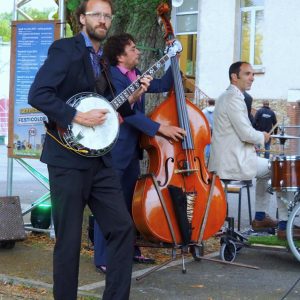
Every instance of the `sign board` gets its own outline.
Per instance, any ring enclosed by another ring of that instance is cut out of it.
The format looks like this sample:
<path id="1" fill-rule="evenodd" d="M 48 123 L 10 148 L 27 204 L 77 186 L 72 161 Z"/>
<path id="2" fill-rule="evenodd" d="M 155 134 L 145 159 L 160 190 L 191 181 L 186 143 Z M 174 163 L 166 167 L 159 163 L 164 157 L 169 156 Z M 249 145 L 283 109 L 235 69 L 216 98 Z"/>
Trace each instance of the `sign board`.
<path id="1" fill-rule="evenodd" d="M 52 42 L 59 37 L 59 22 L 55 21 L 12 21 L 12 28 L 11 54 L 10 71 L 10 85 L 8 147 L 8 156 L 16 158 L 39 158 L 41 154 L 45 133 L 44 122 L 47 118 L 44 114 L 33 108 L 28 103 L 28 92 L 37 72 L 47 56 L 48 49 Z"/>

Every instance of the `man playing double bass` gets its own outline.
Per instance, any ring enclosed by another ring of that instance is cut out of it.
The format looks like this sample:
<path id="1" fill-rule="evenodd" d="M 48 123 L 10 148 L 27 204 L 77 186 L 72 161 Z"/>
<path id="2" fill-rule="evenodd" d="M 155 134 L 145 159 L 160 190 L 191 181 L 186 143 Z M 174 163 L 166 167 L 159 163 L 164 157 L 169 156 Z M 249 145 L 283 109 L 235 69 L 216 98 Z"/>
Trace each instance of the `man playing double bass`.
<path id="1" fill-rule="evenodd" d="M 131 213 L 132 201 L 134 188 L 140 172 L 139 160 L 142 159 L 142 150 L 139 146 L 139 138 L 142 133 L 151 136 L 160 134 L 171 140 L 178 141 L 185 135 L 185 131 L 181 128 L 174 126 L 163 125 L 153 121 L 145 115 L 145 96 L 144 95 L 132 106 L 135 114 L 124 118 L 120 126 L 120 131 L 118 139 L 112 151 L 113 165 L 119 175 L 128 211 Z M 130 34 L 125 33 L 109 37 L 104 47 L 104 56 L 107 58 L 111 65 L 110 71 L 112 75 L 112 80 L 113 84 L 116 89 L 116 94 L 120 93 L 128 87 L 141 73 L 136 67 L 139 63 L 140 53 L 135 44 L 134 38 Z M 106 258 L 105 241 L 95 222 L 95 233 L 94 237 L 95 247 L 95 266 L 103 272 L 106 272 Z M 171 88 L 173 83 L 171 69 L 170 67 L 161 79 L 153 79 L 147 92 L 152 93 L 168 92 Z M 135 246 L 133 260 L 139 263 L 152 263 L 153 259 L 145 257 L 141 254 L 139 247 Z"/>

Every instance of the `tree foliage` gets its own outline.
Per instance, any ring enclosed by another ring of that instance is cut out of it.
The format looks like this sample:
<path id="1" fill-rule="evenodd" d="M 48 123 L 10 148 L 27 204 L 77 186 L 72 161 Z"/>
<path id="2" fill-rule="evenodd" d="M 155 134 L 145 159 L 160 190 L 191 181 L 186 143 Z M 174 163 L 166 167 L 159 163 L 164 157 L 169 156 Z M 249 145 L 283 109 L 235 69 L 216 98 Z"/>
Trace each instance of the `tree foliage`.
<path id="1" fill-rule="evenodd" d="M 135 38 L 137 42 L 137 46 L 142 50 L 142 53 L 139 66 L 141 70 L 146 70 L 153 62 L 158 60 L 158 56 L 165 47 L 165 43 L 162 30 L 158 22 L 156 9 L 160 3 L 167 3 L 171 9 L 171 0 L 113 0 L 114 10 L 114 17 L 109 35 L 125 32 L 132 34 Z M 79 29 L 76 24 L 74 13 L 80 2 L 80 0 L 67 0 L 67 12 L 66 19 L 72 29 L 74 34 L 78 32 Z M 151 96 L 152 100 L 151 102 L 153 107 L 159 102 L 159 95 L 155 95 Z"/>
<path id="2" fill-rule="evenodd" d="M 156 9 L 161 2 L 168 3 L 171 8 L 171 0 L 113 0 L 114 10 L 114 19 L 109 34 L 110 35 L 123 32 L 127 32 L 133 35 L 141 49 L 146 49 L 143 54 L 141 62 L 141 68 L 148 65 L 150 61 L 157 58 L 158 50 L 164 48 L 163 33 L 160 26 L 157 21 Z M 67 8 L 66 20 L 70 25 L 73 32 L 75 35 L 79 30 L 79 29 L 76 23 L 75 12 L 81 0 L 67 0 L 66 4 Z M 58 0 L 56 0 L 57 4 Z"/>
<path id="3" fill-rule="evenodd" d="M 4 42 L 9 42 L 11 39 L 11 31 L 12 13 L 1 13 L 0 16 L 0 36 Z M 41 11 L 34 8 L 27 8 L 23 9 L 24 12 L 35 20 L 47 20 L 48 16 L 51 11 L 47 10 Z M 24 16 L 20 14 L 18 17 L 18 20 L 27 20 Z"/>
<path id="4" fill-rule="evenodd" d="M 10 24 L 12 16 L 12 14 L 7 13 L 4 13 L 0 14 L 0 37 L 2 37 L 3 42 L 9 42 L 11 38 L 11 31 Z"/>

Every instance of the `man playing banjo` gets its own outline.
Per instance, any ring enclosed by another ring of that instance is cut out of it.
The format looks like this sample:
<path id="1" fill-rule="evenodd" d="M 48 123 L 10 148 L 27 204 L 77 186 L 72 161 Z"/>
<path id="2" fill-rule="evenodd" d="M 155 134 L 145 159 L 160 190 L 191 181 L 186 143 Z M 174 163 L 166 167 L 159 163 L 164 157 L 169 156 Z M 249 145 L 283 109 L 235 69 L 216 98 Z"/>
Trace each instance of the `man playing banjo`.
<path id="1" fill-rule="evenodd" d="M 132 265 L 133 228 L 131 218 L 126 207 L 119 180 L 112 168 L 111 157 L 109 153 L 99 157 L 85 157 L 80 149 L 75 149 L 59 141 L 58 129 L 66 130 L 74 124 L 90 127 L 95 127 L 104 123 L 108 117 L 108 109 L 91 109 L 85 112 L 76 111 L 76 108 L 66 103 L 68 99 L 82 92 L 96 92 L 111 100 L 113 91 L 109 81 L 109 71 L 104 64 L 99 64 L 102 52 L 101 44 L 111 25 L 113 14 L 111 0 L 84 0 L 78 8 L 77 17 L 82 30 L 77 36 L 56 41 L 50 46 L 47 58 L 38 72 L 30 89 L 28 100 L 31 105 L 45 114 L 48 118 L 47 131 L 41 161 L 48 165 L 53 217 L 56 239 L 53 267 L 54 279 L 53 293 L 56 300 L 77 300 L 78 277 L 83 213 L 85 205 L 89 206 L 99 225 L 106 239 L 107 245 L 107 263 L 108 269 L 103 299 L 128 299 L 130 290 Z M 139 99 L 141 94 L 147 90 L 151 77 L 147 76 L 140 80 L 140 86 L 119 109 L 119 113 L 124 116 L 133 114 L 130 104 Z"/>

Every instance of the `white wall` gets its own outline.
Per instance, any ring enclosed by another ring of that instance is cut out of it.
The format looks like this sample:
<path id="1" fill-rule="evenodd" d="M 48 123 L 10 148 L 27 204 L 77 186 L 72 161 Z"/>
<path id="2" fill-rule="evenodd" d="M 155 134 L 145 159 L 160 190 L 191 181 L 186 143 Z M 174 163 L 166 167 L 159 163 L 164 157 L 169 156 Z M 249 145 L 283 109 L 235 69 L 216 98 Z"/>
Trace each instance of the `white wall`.
<path id="1" fill-rule="evenodd" d="M 250 92 L 254 98 L 287 99 L 289 89 L 300 89 L 300 0 L 265 0 L 263 63 L 265 70 L 264 74 L 257 74 L 254 83 Z M 236 22 L 236 18 L 239 14 L 239 1 L 231 0 L 202 0 L 199 6 L 198 35 L 198 45 L 196 75 L 196 80 L 197 84 L 205 93 L 214 98 L 218 97 L 229 84 L 228 75 L 228 68 L 232 62 L 239 60 L 237 54 L 238 44 L 239 22 Z"/>
<path id="2" fill-rule="evenodd" d="M 234 61 L 235 31 L 235 0 L 203 0 L 199 3 L 200 7 L 198 26 L 199 29 L 198 34 L 196 78 L 198 86 L 209 96 L 215 98 L 219 96 L 226 88 L 229 84 L 228 73 L 228 66 Z"/>
<path id="3" fill-rule="evenodd" d="M 282 99 L 287 99 L 288 90 L 300 88 L 300 4 L 300 0 L 265 0 L 264 42 L 264 48 L 263 62 L 265 69 L 265 73 L 257 76 L 251 92 L 254 97 L 259 98 Z"/>

